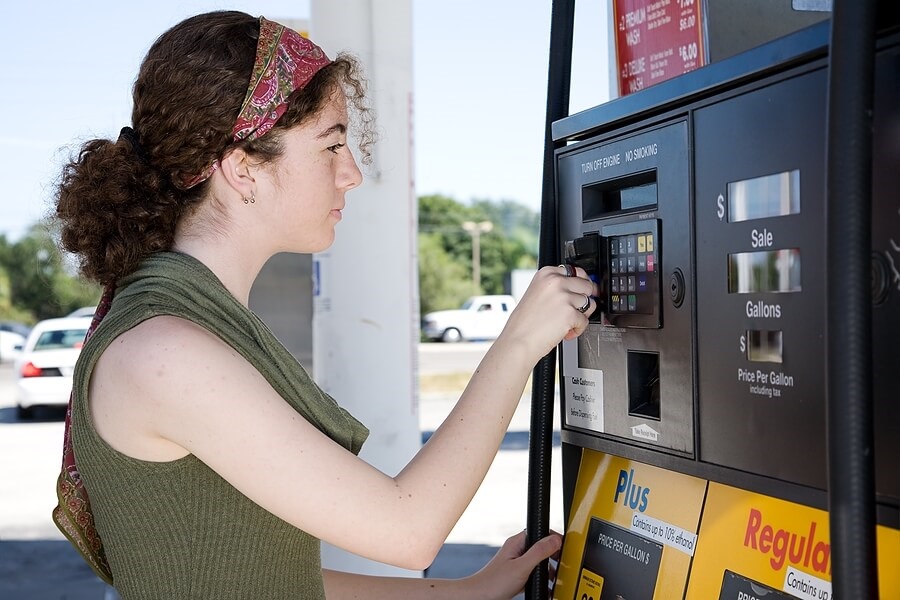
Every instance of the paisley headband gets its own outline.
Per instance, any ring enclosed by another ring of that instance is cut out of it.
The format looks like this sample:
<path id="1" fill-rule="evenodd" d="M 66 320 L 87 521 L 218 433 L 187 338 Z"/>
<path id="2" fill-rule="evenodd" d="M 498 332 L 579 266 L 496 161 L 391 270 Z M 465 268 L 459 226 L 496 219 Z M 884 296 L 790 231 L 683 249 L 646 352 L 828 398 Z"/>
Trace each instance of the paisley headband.
<path id="1" fill-rule="evenodd" d="M 248 89 L 233 129 L 233 142 L 258 139 L 270 130 L 287 109 L 289 96 L 296 90 L 303 89 L 317 72 L 331 61 L 319 47 L 295 31 L 275 22 L 259 17 L 260 29 L 255 60 Z M 219 166 L 218 160 L 198 175 L 184 180 L 184 188 L 188 189 L 208 179 Z"/>

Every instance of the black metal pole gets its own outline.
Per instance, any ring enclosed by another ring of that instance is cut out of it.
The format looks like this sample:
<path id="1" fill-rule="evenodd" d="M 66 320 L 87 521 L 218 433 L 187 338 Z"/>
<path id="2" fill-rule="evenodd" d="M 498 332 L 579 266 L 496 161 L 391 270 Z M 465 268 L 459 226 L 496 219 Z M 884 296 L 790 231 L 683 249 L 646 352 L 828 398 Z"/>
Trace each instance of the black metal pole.
<path id="1" fill-rule="evenodd" d="M 827 330 L 827 376 L 828 492 L 832 561 L 832 595 L 838 598 L 878 598 L 874 464 L 872 380 L 871 257 L 872 129 L 876 3 L 872 0 L 835 0 L 832 18 L 828 85 L 827 208 L 828 269 Z"/>
<path id="2" fill-rule="evenodd" d="M 555 166 L 554 153 L 557 146 L 553 143 L 551 128 L 553 122 L 568 115 L 571 74 L 572 44 L 574 24 L 574 0 L 554 0 L 552 4 L 549 55 L 547 106 L 545 128 L 539 258 L 539 266 L 559 264 L 559 250 L 555 185 Z M 550 463 L 552 450 L 553 418 L 556 354 L 555 349 L 541 359 L 534 370 L 532 378 L 532 407 L 529 444 L 527 543 L 529 547 L 549 533 Z M 546 560 L 532 573 L 525 590 L 526 600 L 544 600 L 548 594 L 548 577 Z"/>

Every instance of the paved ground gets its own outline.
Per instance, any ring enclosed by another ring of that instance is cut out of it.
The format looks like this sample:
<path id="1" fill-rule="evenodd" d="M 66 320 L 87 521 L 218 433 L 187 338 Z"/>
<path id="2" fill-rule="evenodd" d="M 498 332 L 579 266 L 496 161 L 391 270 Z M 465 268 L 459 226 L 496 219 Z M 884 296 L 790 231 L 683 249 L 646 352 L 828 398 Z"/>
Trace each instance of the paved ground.
<path id="1" fill-rule="evenodd" d="M 0 366 L 0 599 L 9 600 L 113 600 L 116 596 L 94 575 L 56 529 L 48 516 L 55 501 L 53 486 L 58 469 L 63 425 L 61 411 L 39 412 L 32 422 L 19 422 L 13 404 L 11 369 L 7 363 Z M 481 488 L 451 534 L 435 562 L 425 575 L 431 577 L 460 577 L 476 571 L 489 559 L 506 538 L 524 527 L 526 518 L 527 454 L 527 434 L 530 416 L 530 396 L 526 394 L 513 420 L 508 436 Z M 453 405 L 457 394 L 425 394 L 420 400 L 421 428 L 425 437 L 437 426 Z M 551 527 L 562 531 L 561 484 L 559 480 L 559 451 L 556 447 L 553 456 L 553 496 L 551 500 Z M 469 358 L 462 358 L 445 347 L 431 347 L 423 366 L 436 359 L 434 370 L 446 372 L 439 354 L 448 353 L 454 356 L 455 368 L 466 368 L 475 346 L 460 348 Z"/>

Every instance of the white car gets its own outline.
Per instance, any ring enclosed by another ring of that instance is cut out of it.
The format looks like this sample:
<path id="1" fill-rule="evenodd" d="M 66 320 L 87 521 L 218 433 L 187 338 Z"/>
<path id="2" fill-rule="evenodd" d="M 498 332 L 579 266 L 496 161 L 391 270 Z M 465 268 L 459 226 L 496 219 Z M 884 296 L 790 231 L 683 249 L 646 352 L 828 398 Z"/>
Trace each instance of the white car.
<path id="1" fill-rule="evenodd" d="M 0 362 L 4 363 L 11 362 L 16 355 L 21 351 L 18 348 L 24 344 L 25 337 L 17 333 L 9 331 L 4 331 L 0 330 Z"/>
<path id="2" fill-rule="evenodd" d="M 97 306 L 86 306 L 77 309 L 65 316 L 68 318 L 81 317 L 93 317 L 96 311 Z"/>
<path id="3" fill-rule="evenodd" d="M 439 340 L 445 342 L 456 342 L 464 340 L 493 340 L 499 336 L 516 304 L 515 297 L 508 295 L 483 295 L 470 297 L 460 309 L 437 311 L 426 314 L 422 321 L 422 330 L 425 337 L 431 340 Z"/>
<path id="4" fill-rule="evenodd" d="M 25 341 L 23 348 L 15 360 L 14 367 L 16 383 L 18 413 L 20 418 L 31 418 L 34 406 L 63 406 L 67 404 L 72 388 L 72 375 L 88 329 L 92 321 L 90 317 L 47 319 L 36 324 Z"/>

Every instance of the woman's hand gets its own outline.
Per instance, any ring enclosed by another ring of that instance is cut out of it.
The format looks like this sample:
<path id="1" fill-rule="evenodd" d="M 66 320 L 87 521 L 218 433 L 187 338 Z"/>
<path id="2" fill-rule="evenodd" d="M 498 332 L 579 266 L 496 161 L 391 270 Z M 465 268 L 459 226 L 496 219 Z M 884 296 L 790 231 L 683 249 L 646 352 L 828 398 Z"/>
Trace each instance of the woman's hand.
<path id="1" fill-rule="evenodd" d="M 523 344 L 533 352 L 535 362 L 564 339 L 573 339 L 582 333 L 588 325 L 588 318 L 598 306 L 593 298 L 598 295 L 597 285 L 589 279 L 585 271 L 579 267 L 565 266 L 551 267 L 547 266 L 537 272 L 518 305 L 511 315 L 499 339 L 513 340 L 518 344 Z"/>
<path id="2" fill-rule="evenodd" d="M 531 572 L 544 559 L 551 558 L 549 578 L 551 582 L 555 579 L 555 563 L 558 559 L 563 537 L 554 532 L 537 542 L 530 548 L 526 549 L 526 537 L 524 531 L 507 539 L 495 556 L 477 573 L 461 579 L 447 579 L 373 576 L 322 569 L 327 598 L 353 598 L 380 599 L 397 598 L 431 600 L 455 600 L 462 598 L 469 600 L 509 600 L 522 592 Z"/>
<path id="3" fill-rule="evenodd" d="M 465 586 L 467 590 L 466 598 L 476 598 L 482 600 L 508 600 L 522 592 L 530 574 L 539 563 L 548 558 L 558 560 L 563 538 L 556 532 L 538 541 L 530 548 L 526 548 L 526 535 L 524 531 L 507 539 L 495 556 L 479 571 L 465 580 Z M 551 573 L 550 581 L 553 580 L 555 573 Z"/>

